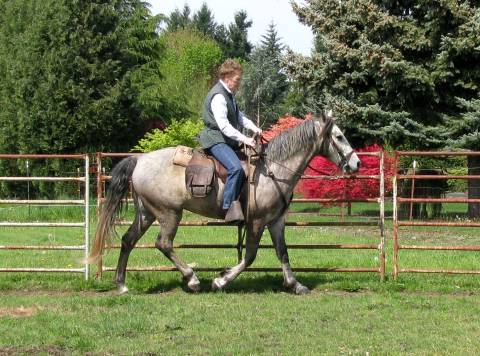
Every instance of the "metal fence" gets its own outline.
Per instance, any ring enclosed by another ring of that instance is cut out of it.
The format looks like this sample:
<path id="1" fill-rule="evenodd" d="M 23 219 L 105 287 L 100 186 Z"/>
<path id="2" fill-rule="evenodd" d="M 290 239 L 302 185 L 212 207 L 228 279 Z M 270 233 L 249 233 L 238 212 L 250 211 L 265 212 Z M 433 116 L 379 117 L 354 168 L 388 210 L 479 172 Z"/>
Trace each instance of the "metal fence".
<path id="1" fill-rule="evenodd" d="M 419 157 L 480 156 L 480 152 L 426 152 L 404 151 L 396 151 L 394 158 L 395 175 L 393 181 L 393 217 L 394 221 L 393 236 L 393 277 L 396 279 L 399 273 L 438 273 L 461 274 L 480 274 L 480 270 L 443 269 L 423 268 L 402 268 L 398 253 L 402 250 L 410 250 L 437 251 L 441 250 L 450 251 L 480 251 L 480 246 L 475 246 L 471 245 L 465 246 L 423 245 L 412 245 L 400 244 L 400 228 L 409 226 L 422 227 L 449 227 L 453 228 L 462 227 L 480 227 L 480 222 L 463 221 L 461 222 L 443 221 L 410 220 L 402 220 L 399 214 L 399 203 L 406 203 L 480 203 L 480 199 L 475 199 L 452 197 L 440 198 L 414 197 L 412 188 L 412 195 L 409 197 L 399 197 L 399 181 L 406 180 L 411 180 L 413 187 L 415 180 L 435 180 L 458 179 L 468 180 L 479 179 L 479 175 L 429 175 L 415 174 L 415 171 L 400 174 L 399 163 L 401 157 Z"/>
<path id="2" fill-rule="evenodd" d="M 61 246 L 57 245 L 0 245 L 0 250 L 10 251 L 17 250 L 48 250 L 52 251 L 71 250 L 79 250 L 84 252 L 84 257 L 88 257 L 89 249 L 89 169 L 90 166 L 88 154 L 66 155 L 3 154 L 0 154 L 0 159 L 55 159 L 84 160 L 85 173 L 83 177 L 49 177 L 45 176 L 41 177 L 34 177 L 28 176 L 16 177 L 6 176 L 0 177 L 0 181 L 23 182 L 39 181 L 62 182 L 76 182 L 84 184 L 84 198 L 76 200 L 36 200 L 4 199 L 0 200 L 0 204 L 17 205 L 79 205 L 84 207 L 84 220 L 80 222 L 59 223 L 45 222 L 0 222 L 0 227 L 23 228 L 56 227 L 81 228 L 84 230 L 84 245 L 78 245 Z M 83 273 L 86 280 L 89 276 L 89 267 L 86 263 L 83 268 L 20 268 L 16 267 L 6 268 L 0 268 L 0 272 L 54 272 Z"/>
<path id="3" fill-rule="evenodd" d="M 397 279 L 398 273 L 453 273 L 480 274 L 480 270 L 467 270 L 440 268 L 410 268 L 402 266 L 398 252 L 405 250 L 436 251 L 440 250 L 451 251 L 480 251 L 480 245 L 453 246 L 400 244 L 400 227 L 480 227 L 480 221 L 448 221 L 402 220 L 398 212 L 400 203 L 480 203 L 480 199 L 452 197 L 445 198 L 403 197 L 398 194 L 398 183 L 403 180 L 418 181 L 428 179 L 459 179 L 468 180 L 479 179 L 477 175 L 426 175 L 411 173 L 402 174 L 399 170 L 399 161 L 401 157 L 421 156 L 419 157 L 480 156 L 480 152 L 425 152 L 395 151 L 394 156 L 393 201 L 393 277 Z M 319 249 L 374 250 L 380 255 L 378 267 L 360 267 L 344 268 L 340 267 L 324 268 L 296 268 L 295 271 L 306 272 L 377 272 L 383 281 L 385 274 L 385 194 L 384 157 L 383 152 L 370 152 L 357 154 L 361 156 L 378 156 L 380 161 L 380 171 L 378 175 L 318 176 L 302 176 L 302 179 L 375 179 L 379 181 L 379 190 L 378 197 L 365 199 L 349 200 L 342 197 L 330 199 L 294 199 L 291 203 L 343 203 L 348 204 L 363 202 L 378 204 L 379 208 L 378 220 L 372 221 L 345 219 L 343 212 L 339 222 L 336 215 L 332 221 L 288 221 L 286 225 L 292 227 L 349 226 L 373 226 L 379 228 L 379 235 L 375 242 L 370 244 L 290 244 L 289 249 Z M 0 245 L 0 250 L 6 251 L 21 250 L 83 250 L 84 257 L 89 255 L 89 173 L 91 169 L 88 154 L 70 155 L 14 155 L 0 154 L 0 159 L 6 160 L 21 159 L 67 159 L 84 161 L 84 176 L 66 177 L 33 177 L 29 176 L 15 177 L 0 177 L 0 181 L 25 182 L 40 181 L 61 182 L 76 182 L 83 185 L 83 199 L 73 200 L 53 200 L 7 199 L 0 200 L 0 205 L 78 205 L 84 207 L 84 221 L 59 223 L 33 221 L 29 222 L 0 222 L 0 227 L 19 228 L 57 227 L 80 228 L 84 230 L 84 243 L 80 245 Z M 97 212 L 104 202 L 105 184 L 110 178 L 103 168 L 102 159 L 133 155 L 129 153 L 96 153 Z M 242 255 L 243 245 L 241 244 L 242 228 L 232 225 L 237 229 L 238 243 L 222 244 L 177 244 L 174 248 L 203 249 L 236 249 L 239 260 Z M 90 268 L 86 265 L 82 268 L 28 268 L 14 267 L 0 268 L 0 272 L 64 272 L 83 273 L 87 280 Z M 223 221 L 213 220 L 181 221 L 181 227 L 203 226 L 208 227 L 227 226 Z M 175 267 L 167 266 L 150 267 L 130 267 L 129 271 L 175 271 Z M 281 271 L 281 268 L 249 268 L 248 271 L 262 271 L 266 272 Z M 196 271 L 220 271 L 224 268 L 210 267 L 198 267 Z M 137 245 L 138 248 L 154 248 L 153 244 Z M 103 266 L 102 271 L 115 271 L 113 267 Z M 129 221 L 118 221 L 117 225 L 130 225 Z M 274 248 L 269 244 L 261 244 L 260 248 Z"/>

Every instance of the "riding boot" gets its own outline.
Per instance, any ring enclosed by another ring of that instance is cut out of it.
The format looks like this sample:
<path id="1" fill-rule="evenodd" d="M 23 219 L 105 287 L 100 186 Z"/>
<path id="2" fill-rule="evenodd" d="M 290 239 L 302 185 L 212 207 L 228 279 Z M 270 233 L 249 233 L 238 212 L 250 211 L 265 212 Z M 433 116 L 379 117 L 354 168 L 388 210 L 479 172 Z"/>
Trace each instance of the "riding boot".
<path id="1" fill-rule="evenodd" d="M 230 207 L 226 213 L 225 220 L 225 222 L 230 223 L 234 222 L 239 223 L 244 221 L 244 217 L 242 209 L 240 202 L 237 200 L 231 203 Z"/>

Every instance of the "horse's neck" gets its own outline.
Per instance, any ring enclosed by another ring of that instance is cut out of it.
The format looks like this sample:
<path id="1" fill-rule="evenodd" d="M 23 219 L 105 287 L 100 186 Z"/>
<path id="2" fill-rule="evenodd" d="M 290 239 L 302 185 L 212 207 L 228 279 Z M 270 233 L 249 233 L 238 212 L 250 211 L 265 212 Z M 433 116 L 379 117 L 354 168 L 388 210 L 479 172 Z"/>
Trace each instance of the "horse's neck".
<path id="1" fill-rule="evenodd" d="M 288 158 L 280 162 L 271 162 L 270 167 L 271 171 L 275 177 L 279 179 L 287 185 L 293 189 L 296 184 L 301 177 L 308 164 L 314 156 L 315 149 L 312 145 L 312 147 L 308 147 L 304 150 L 300 151 Z"/>

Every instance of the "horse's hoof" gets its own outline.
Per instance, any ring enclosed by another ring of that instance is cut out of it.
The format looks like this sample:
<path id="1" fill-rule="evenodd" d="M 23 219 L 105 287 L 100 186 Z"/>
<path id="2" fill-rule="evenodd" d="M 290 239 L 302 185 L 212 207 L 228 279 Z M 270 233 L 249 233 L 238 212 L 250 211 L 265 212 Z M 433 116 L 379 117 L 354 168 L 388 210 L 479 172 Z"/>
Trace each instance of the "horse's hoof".
<path id="1" fill-rule="evenodd" d="M 117 294 L 120 295 L 126 294 L 129 290 L 126 286 L 122 284 L 123 285 L 119 285 L 117 289 Z"/>
<path id="2" fill-rule="evenodd" d="M 200 283 L 198 280 L 199 279 L 192 279 L 191 281 L 187 283 L 187 287 L 190 292 L 195 292 L 193 293 L 199 292 L 201 288 Z"/>
<path id="3" fill-rule="evenodd" d="M 213 291 L 220 291 L 224 288 L 223 287 L 220 281 L 220 278 L 216 278 L 212 283 L 211 287 Z"/>
<path id="4" fill-rule="evenodd" d="M 297 283 L 294 289 L 295 294 L 298 295 L 302 295 L 309 294 L 310 292 L 310 290 L 305 286 L 299 283 Z"/>

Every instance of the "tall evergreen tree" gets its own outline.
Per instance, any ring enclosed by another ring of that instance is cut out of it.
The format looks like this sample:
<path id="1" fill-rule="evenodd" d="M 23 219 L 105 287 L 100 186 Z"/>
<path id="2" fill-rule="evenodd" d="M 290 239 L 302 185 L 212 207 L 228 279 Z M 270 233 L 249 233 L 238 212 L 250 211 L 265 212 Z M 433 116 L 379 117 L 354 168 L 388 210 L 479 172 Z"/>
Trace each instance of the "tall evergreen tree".
<path id="1" fill-rule="evenodd" d="M 251 51 L 253 46 L 248 40 L 248 30 L 252 25 L 252 21 L 247 19 L 248 16 L 246 12 L 242 10 L 234 14 L 234 22 L 228 26 L 228 43 L 225 55 L 230 58 L 236 58 L 247 59 Z"/>
<path id="2" fill-rule="evenodd" d="M 7 1 L 2 17 L 9 26 L 1 26 L 2 55 L 10 67 L 0 85 L 2 89 L 1 96 L 6 105 L 1 108 L 0 126 L 7 122 L 15 122 L 18 136 L 17 149 L 22 152 L 76 152 L 97 149 L 126 149 L 137 140 L 142 123 L 139 119 L 140 114 L 137 100 L 138 92 L 132 84 L 132 79 L 138 70 L 144 70 L 158 59 L 161 52 L 160 42 L 155 32 L 156 20 L 149 17 L 148 9 L 141 0 L 118 1 L 114 0 L 108 1 L 30 1 L 27 6 L 22 0 Z M 22 11 L 25 16 L 20 18 L 17 11 Z"/>
<path id="3" fill-rule="evenodd" d="M 219 45 L 222 50 L 222 52 L 224 55 L 224 57 L 227 57 L 226 54 L 228 50 L 229 46 L 229 37 L 227 28 L 222 24 L 218 25 L 217 24 L 216 30 L 214 34 L 214 38 L 215 40 Z"/>
<path id="4" fill-rule="evenodd" d="M 197 30 L 203 34 L 214 38 L 216 31 L 217 24 L 216 23 L 213 15 L 211 11 L 205 3 L 203 3 L 200 9 L 195 13 L 193 17 L 192 24 Z"/>
<path id="5" fill-rule="evenodd" d="M 309 103 L 320 103 L 319 107 L 332 106 L 341 118 L 348 134 L 356 143 L 366 140 L 387 142 L 396 147 L 427 148 L 441 147 L 445 141 L 439 128 L 447 117 L 459 111 L 456 97 L 470 98 L 477 90 L 461 79 L 468 73 L 478 72 L 478 61 L 472 61 L 472 57 L 464 58 L 464 63 L 446 61 L 443 49 L 448 38 L 460 40 L 464 36 L 460 30 L 476 14 L 478 1 L 455 2 L 360 0 L 350 0 L 339 2 L 335 0 L 307 0 L 305 5 L 294 5 L 294 10 L 303 23 L 311 27 L 317 37 L 317 49 L 326 49 L 317 52 L 310 58 L 303 58 L 293 53 L 289 54 L 286 67 L 292 77 L 299 81 L 313 99 Z"/>
<path id="6" fill-rule="evenodd" d="M 464 148 L 477 151 L 480 151 L 480 99 L 474 99 L 468 100 L 462 99 L 458 99 L 459 104 L 462 109 L 462 114 L 457 117 L 447 119 L 448 126 L 445 130 L 445 136 L 448 137 L 447 141 L 450 147 L 459 148 Z M 468 156 L 468 175 L 480 175 L 480 157 L 476 156 Z M 480 198 L 480 180 L 468 180 L 468 188 L 469 198 Z M 469 217 L 480 217 L 480 203 L 469 203 L 468 210 Z"/>
<path id="7" fill-rule="evenodd" d="M 280 115 L 284 114 L 282 106 L 289 88 L 286 76 L 281 70 L 282 49 L 284 47 L 278 37 L 274 24 L 271 23 L 267 32 L 263 37 L 259 46 L 255 48 L 245 69 L 239 98 L 245 108 L 246 113 L 250 118 L 255 120 L 259 125 L 263 127 L 276 121 Z"/>
<path id="8" fill-rule="evenodd" d="M 281 40 L 278 35 L 274 22 L 270 22 L 269 26 L 266 34 L 262 35 L 261 46 L 268 56 L 272 57 L 272 58 L 279 62 L 282 56 L 282 52 L 285 46 L 281 42 Z"/>
<path id="9" fill-rule="evenodd" d="M 184 29 L 192 24 L 191 14 L 191 10 L 189 6 L 185 4 L 183 9 L 181 10 L 177 8 L 171 13 L 167 20 L 167 31 L 174 32 L 180 29 Z"/>

